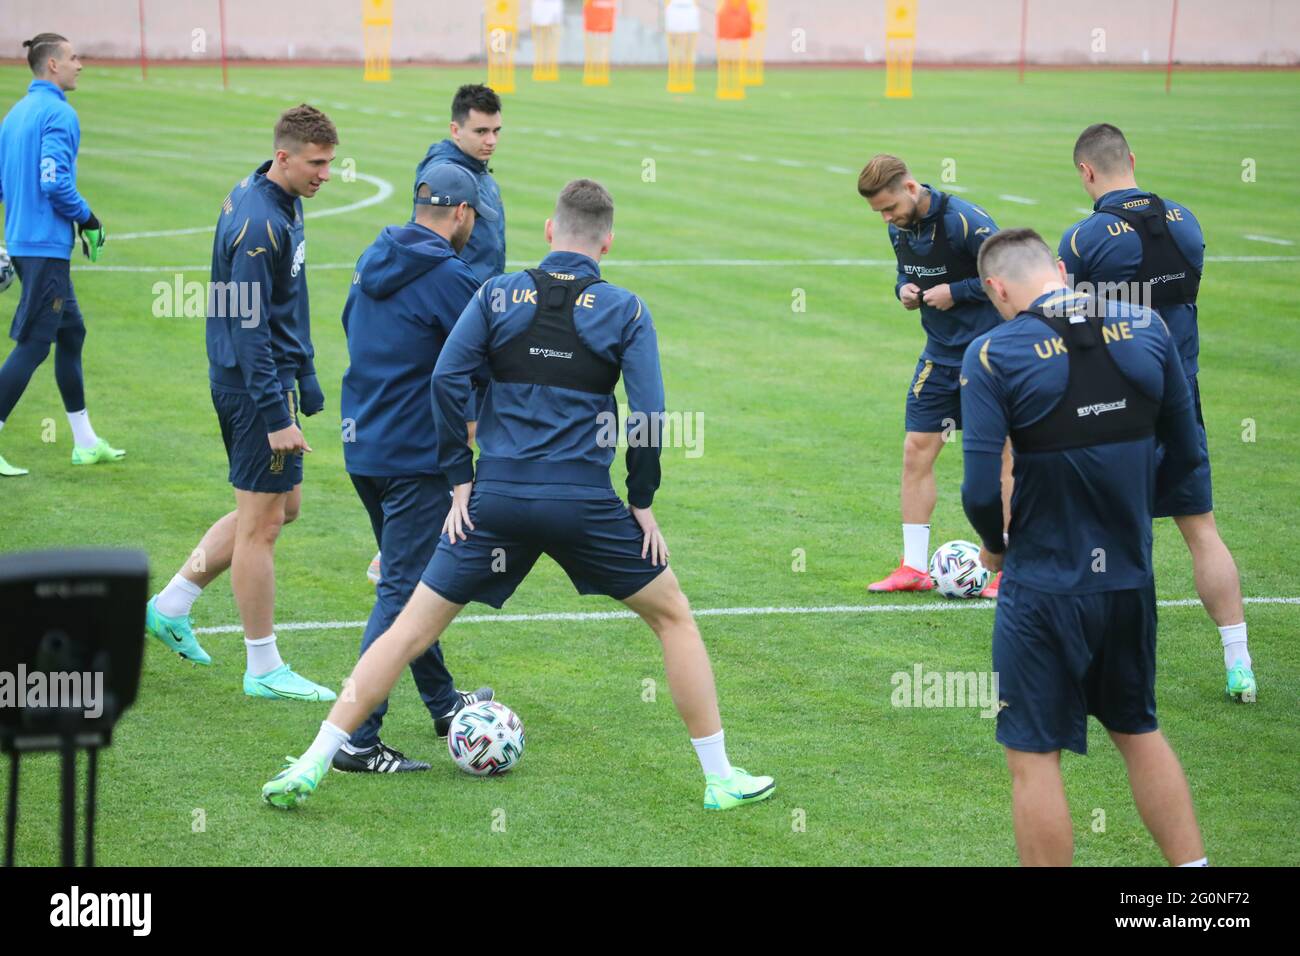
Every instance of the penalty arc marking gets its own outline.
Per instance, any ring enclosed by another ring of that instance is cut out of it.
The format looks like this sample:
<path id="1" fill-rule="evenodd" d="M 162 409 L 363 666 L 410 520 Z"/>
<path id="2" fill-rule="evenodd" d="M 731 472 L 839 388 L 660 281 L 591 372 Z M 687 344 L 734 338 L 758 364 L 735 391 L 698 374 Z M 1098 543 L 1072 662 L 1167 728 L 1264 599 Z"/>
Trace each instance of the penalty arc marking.
<path id="1" fill-rule="evenodd" d="M 342 206 L 305 212 L 304 218 L 311 219 L 348 213 L 382 203 L 393 194 L 394 188 L 392 183 L 379 177 L 368 174 L 356 172 L 356 179 L 369 183 L 377 188 L 376 193 L 364 199 Z M 110 235 L 113 242 L 128 240 L 212 233 L 215 225 L 166 230 L 146 231 Z"/>

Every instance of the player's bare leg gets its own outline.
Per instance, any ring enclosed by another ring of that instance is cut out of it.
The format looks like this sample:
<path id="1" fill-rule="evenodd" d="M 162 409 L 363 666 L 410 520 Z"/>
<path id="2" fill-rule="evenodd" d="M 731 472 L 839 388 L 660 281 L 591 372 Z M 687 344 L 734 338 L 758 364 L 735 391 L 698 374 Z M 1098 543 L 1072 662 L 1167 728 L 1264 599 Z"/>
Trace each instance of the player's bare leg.
<path id="1" fill-rule="evenodd" d="M 177 573 L 200 588 L 205 588 L 230 567 L 234 552 L 238 517 L 238 511 L 231 511 L 215 522 L 205 534 L 187 562 Z M 282 525 L 290 524 L 299 516 L 303 489 L 300 483 L 283 496 L 283 512 Z"/>
<path id="2" fill-rule="evenodd" d="M 929 559 L 929 525 L 937 500 L 937 489 L 934 471 L 935 462 L 944 445 L 944 432 L 914 432 L 908 431 L 904 443 L 900 495 L 904 540 L 904 553 L 899 565 L 889 576 L 868 586 L 870 592 L 928 590 L 933 586 L 927 570 Z"/>
<path id="3" fill-rule="evenodd" d="M 708 654 L 692 615 L 688 601 L 670 567 L 640 590 L 624 600 L 625 604 L 639 615 L 655 633 L 662 644 L 667 678 L 674 703 L 692 738 L 703 738 L 717 734 L 722 730 L 714 679 Z"/>
<path id="4" fill-rule="evenodd" d="M 903 522 L 907 524 L 929 524 L 937 501 L 937 489 L 934 470 L 935 463 L 945 443 L 943 433 L 909 432 L 905 435 L 900 498 Z"/>
<path id="5" fill-rule="evenodd" d="M 1178 516 L 1174 519 L 1191 553 L 1196 590 L 1208 614 L 1218 626 L 1232 625 L 1245 619 L 1238 569 L 1231 554 L 1218 533 L 1213 512 L 1200 515 Z"/>
<path id="6" fill-rule="evenodd" d="M 238 522 L 238 511 L 230 511 L 210 527 L 185 563 L 162 590 L 150 600 L 147 612 L 147 630 L 170 648 L 195 663 L 210 664 L 210 658 L 195 638 L 189 616 L 193 605 L 204 589 L 229 568 L 233 558 Z M 283 525 L 293 522 L 299 515 L 302 497 L 301 483 L 283 496 Z"/>
<path id="7" fill-rule="evenodd" d="M 753 775 L 741 768 L 732 766 L 727 757 L 711 664 L 686 598 L 672 570 L 667 568 L 640 590 L 624 599 L 624 603 L 641 617 L 660 639 L 664 654 L 665 670 L 674 703 L 688 730 L 706 779 L 704 808 L 716 810 L 727 809 L 767 799 L 774 791 L 775 784 L 771 777 Z M 654 533 L 663 544 L 656 526 Z M 649 513 L 647 508 L 638 519 Z"/>
<path id="8" fill-rule="evenodd" d="M 236 523 L 230 567 L 232 588 L 246 636 L 269 635 L 273 631 L 275 590 L 274 547 L 284 522 L 286 493 L 253 492 L 236 489 Z"/>
<path id="9" fill-rule="evenodd" d="M 350 736 L 389 694 L 408 665 L 437 641 L 465 605 L 450 602 L 422 582 L 417 585 L 408 602 L 390 627 L 363 654 L 344 685 L 342 696 L 331 709 L 327 721 Z"/>
<path id="10" fill-rule="evenodd" d="M 1194 812 L 1189 786 L 1178 759 L 1160 731 L 1134 735 L 1110 732 L 1110 736 L 1125 760 L 1132 791 L 1140 816 L 1168 862 L 1175 866 L 1199 862 L 1205 857 L 1204 845 Z"/>
<path id="11" fill-rule="evenodd" d="M 1192 558 L 1195 587 L 1205 609 L 1220 631 L 1227 671 L 1227 695 L 1245 702 L 1254 702 L 1258 694 L 1248 647 L 1243 601 L 1238 570 L 1233 558 L 1218 532 L 1213 512 L 1197 515 L 1176 516 L 1174 520 L 1184 538 Z"/>
<path id="12" fill-rule="evenodd" d="M 1073 856 L 1073 832 L 1060 767 L 1060 752 L 1033 753 L 1006 748 L 1006 755 L 1013 782 L 1013 815 L 1016 843 L 1021 864 L 1025 866 L 1069 866 Z"/>

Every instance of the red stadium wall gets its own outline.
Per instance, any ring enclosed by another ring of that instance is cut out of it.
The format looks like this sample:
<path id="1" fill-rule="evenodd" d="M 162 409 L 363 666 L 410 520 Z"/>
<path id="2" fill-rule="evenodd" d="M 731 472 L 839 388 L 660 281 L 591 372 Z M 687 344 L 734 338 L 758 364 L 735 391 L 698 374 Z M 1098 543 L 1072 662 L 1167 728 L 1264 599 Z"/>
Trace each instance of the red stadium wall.
<path id="1" fill-rule="evenodd" d="M 47 29 L 68 34 L 91 57 L 136 60 L 140 54 L 140 7 L 144 10 L 146 50 L 150 61 L 216 61 L 221 50 L 217 0 L 6 0 L 0 23 L 0 57 L 20 57 L 22 40 Z M 1167 53 L 1173 0 L 1094 0 L 1082 5 L 1056 0 L 1028 0 L 1027 61 L 1032 65 L 1163 64 Z M 359 61 L 362 57 L 361 0 L 318 0 L 308 6 L 261 0 L 225 0 L 226 46 L 231 59 Z M 1175 60 L 1182 64 L 1293 65 L 1300 63 L 1300 0 L 1179 0 Z M 884 0 L 769 0 L 766 60 L 776 63 L 879 62 L 884 50 Z M 918 0 L 916 60 L 923 63 L 1012 64 L 1018 60 L 1022 0 Z M 483 5 L 477 0 L 394 0 L 393 61 L 458 62 L 482 59 Z M 612 59 L 622 64 L 667 62 L 661 0 L 620 0 Z M 582 59 L 580 0 L 566 0 L 567 22 L 561 59 L 571 62 Z M 713 58 L 713 0 L 704 0 L 699 56 L 705 63 Z M 521 0 L 520 62 L 530 62 L 532 46 L 527 30 L 529 0 Z"/>

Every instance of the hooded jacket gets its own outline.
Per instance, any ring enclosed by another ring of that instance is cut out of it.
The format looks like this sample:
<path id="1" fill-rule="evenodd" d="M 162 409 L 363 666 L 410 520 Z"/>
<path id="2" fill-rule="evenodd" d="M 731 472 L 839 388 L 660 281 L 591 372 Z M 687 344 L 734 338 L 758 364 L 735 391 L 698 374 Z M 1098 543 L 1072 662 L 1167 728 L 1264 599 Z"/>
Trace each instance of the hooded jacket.
<path id="1" fill-rule="evenodd" d="M 438 445 L 430 389 L 431 376 L 444 342 L 480 284 L 471 269 L 442 236 L 413 222 L 385 228 L 358 260 L 342 316 L 351 364 L 343 376 L 341 406 L 345 465 L 350 474 L 379 477 L 438 475 Z"/>
<path id="2" fill-rule="evenodd" d="M 468 263 L 480 284 L 495 276 L 504 274 L 506 266 L 506 248 L 505 215 L 499 188 L 489 170 L 487 162 L 466 155 L 450 138 L 432 145 L 417 167 L 416 188 L 421 174 L 428 166 L 444 163 L 455 163 L 470 171 L 477 179 L 481 200 L 494 208 L 500 215 L 494 224 L 480 218 L 476 222 L 469 241 L 459 256 Z"/>

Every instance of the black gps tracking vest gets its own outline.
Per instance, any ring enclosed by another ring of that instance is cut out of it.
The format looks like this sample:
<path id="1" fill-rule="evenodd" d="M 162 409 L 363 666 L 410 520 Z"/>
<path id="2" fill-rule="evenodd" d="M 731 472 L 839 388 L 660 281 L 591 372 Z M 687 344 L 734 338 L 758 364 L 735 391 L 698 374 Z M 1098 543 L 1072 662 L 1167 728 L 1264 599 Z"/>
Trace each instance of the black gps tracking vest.
<path id="1" fill-rule="evenodd" d="M 1150 194 L 1149 201 L 1144 208 L 1124 208 L 1118 204 L 1101 207 L 1098 211 L 1114 215 L 1130 225 L 1138 235 L 1142 245 L 1142 261 L 1132 281 L 1145 284 L 1150 290 L 1152 307 L 1159 310 L 1167 306 L 1195 303 L 1198 294 L 1201 272 L 1195 269 L 1170 234 L 1165 204 L 1156 194 Z M 1116 297 L 1122 300 L 1130 299 L 1125 285 Z"/>
<path id="2" fill-rule="evenodd" d="M 1067 389 L 1051 412 L 1031 425 L 1010 431 L 1014 452 L 1049 452 L 1136 440 L 1154 436 L 1160 403 L 1149 398 L 1122 372 L 1104 342 L 1102 318 L 1098 317 L 1048 315 L 1039 307 L 1020 313 L 1040 318 L 1061 337 L 1066 347 L 1069 366 Z"/>
<path id="3" fill-rule="evenodd" d="M 955 250 L 951 247 L 945 226 L 945 218 L 948 196 L 944 193 L 939 201 L 934 235 L 930 250 L 927 254 L 921 255 L 914 252 L 907 241 L 900 241 L 895 250 L 899 270 L 913 283 L 924 291 L 945 283 L 953 283 L 978 276 L 975 258 L 961 249 Z"/>
<path id="4" fill-rule="evenodd" d="M 547 385 L 596 394 L 612 394 L 620 376 L 620 367 L 597 356 L 579 339 L 574 322 L 574 311 L 577 300 L 588 287 L 605 280 L 593 276 L 571 279 L 560 279 L 540 269 L 529 269 L 528 273 L 536 285 L 537 305 L 533 320 L 526 329 L 489 358 L 493 379 L 502 382 Z"/>

